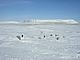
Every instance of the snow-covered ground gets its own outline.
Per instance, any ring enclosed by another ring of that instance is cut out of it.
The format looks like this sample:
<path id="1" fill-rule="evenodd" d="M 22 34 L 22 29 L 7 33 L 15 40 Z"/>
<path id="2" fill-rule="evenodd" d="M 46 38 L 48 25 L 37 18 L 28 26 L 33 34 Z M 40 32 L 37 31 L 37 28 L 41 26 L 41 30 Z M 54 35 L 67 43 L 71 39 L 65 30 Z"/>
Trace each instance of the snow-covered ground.
<path id="1" fill-rule="evenodd" d="M 14 25 L 8 24 L 10 25 L 6 24 L 7 25 L 3 24 L 0 24 L 0 60 L 80 60 L 80 25 L 68 25 L 62 24 L 42 25 L 28 25 L 26 24 L 20 25 L 21 24 L 17 25 L 12 24 Z M 24 36 L 22 40 L 20 40 L 15 36 L 20 36 L 22 35 Z M 58 37 L 58 41 L 57 39 Z"/>

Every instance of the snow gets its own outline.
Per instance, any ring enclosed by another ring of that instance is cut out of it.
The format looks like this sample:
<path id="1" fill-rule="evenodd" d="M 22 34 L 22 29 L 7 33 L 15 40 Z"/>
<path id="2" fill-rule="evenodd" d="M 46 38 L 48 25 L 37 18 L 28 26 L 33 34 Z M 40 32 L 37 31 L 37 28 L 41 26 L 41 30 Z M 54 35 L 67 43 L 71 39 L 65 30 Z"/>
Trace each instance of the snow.
<path id="1" fill-rule="evenodd" d="M 17 24 L 21 22 L 13 21 L 0 21 L 0 24 L 6 24 L 7 22 L 7 24 L 11 23 L 12 25 L 12 23 Z"/>
<path id="2" fill-rule="evenodd" d="M 80 60 L 80 25 L 67 25 L 63 24 L 43 25 L 29 25 L 25 24 L 21 25 L 9 24 L 10 25 L 1 24 L 0 27 L 0 60 Z M 23 40 L 19 40 L 16 36 L 21 36 L 23 33 L 24 37 L 24 38 L 21 39 Z M 55 39 L 58 37 L 59 37 L 59 40 Z M 55 36 L 55 34 L 57 35 L 59 36 Z M 52 36 L 49 35 L 53 34 L 52 35 Z M 44 37 L 45 34 L 45 39 Z"/>
<path id="3" fill-rule="evenodd" d="M 48 20 L 40 20 L 36 19 L 38 20 L 32 20 L 33 23 L 58 23 L 71 24 L 77 24 L 79 23 L 75 20 L 73 19 L 60 19 Z"/>
<path id="4" fill-rule="evenodd" d="M 80 23 L 73 19 L 60 19 L 48 20 L 44 20 L 34 19 L 36 20 L 24 21 L 22 22 L 18 21 L 20 22 L 16 21 L 0 21 L 0 24 L 4 24 L 2 23 L 7 24 L 55 24 L 53 23 L 62 24 L 78 24 Z"/>

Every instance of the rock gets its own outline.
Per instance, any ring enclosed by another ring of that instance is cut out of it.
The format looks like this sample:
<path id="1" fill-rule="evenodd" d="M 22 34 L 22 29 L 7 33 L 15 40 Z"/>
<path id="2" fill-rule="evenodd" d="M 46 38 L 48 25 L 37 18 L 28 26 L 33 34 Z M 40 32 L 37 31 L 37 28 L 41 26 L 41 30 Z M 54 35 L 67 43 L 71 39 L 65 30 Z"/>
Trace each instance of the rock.
<path id="1" fill-rule="evenodd" d="M 59 35 L 55 34 L 55 37 Z"/>
<path id="2" fill-rule="evenodd" d="M 45 34 L 44 37 L 45 39 Z"/>
<path id="3" fill-rule="evenodd" d="M 20 36 L 23 37 L 23 35 Z"/>
<path id="4" fill-rule="evenodd" d="M 15 36 L 20 40 L 21 40 L 21 37 L 19 36 Z"/>
<path id="5" fill-rule="evenodd" d="M 41 37 L 38 37 L 38 39 L 41 39 Z"/>
<path id="6" fill-rule="evenodd" d="M 51 33 L 50 36 L 53 36 Z"/>
<path id="7" fill-rule="evenodd" d="M 59 37 L 55 38 L 58 40 L 59 40 Z"/>

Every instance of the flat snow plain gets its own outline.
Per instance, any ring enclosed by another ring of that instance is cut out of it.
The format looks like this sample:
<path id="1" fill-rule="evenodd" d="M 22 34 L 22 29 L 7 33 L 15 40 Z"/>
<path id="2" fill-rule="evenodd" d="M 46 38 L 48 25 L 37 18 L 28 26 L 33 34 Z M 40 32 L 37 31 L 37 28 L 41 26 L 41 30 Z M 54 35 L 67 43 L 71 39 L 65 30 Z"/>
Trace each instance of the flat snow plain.
<path id="1" fill-rule="evenodd" d="M 80 25 L 69 25 L 61 24 L 45 25 L 27 25 L 25 24 L 19 25 L 15 24 L 17 25 L 12 25 L 8 24 L 10 25 L 1 24 L 0 27 L 0 60 L 80 60 Z M 15 36 L 19 36 L 17 35 L 21 36 L 23 33 L 24 37 L 22 40 L 17 40 L 19 39 Z M 57 40 L 56 38 L 58 37 L 59 39 Z M 57 35 L 59 36 L 54 36 Z"/>

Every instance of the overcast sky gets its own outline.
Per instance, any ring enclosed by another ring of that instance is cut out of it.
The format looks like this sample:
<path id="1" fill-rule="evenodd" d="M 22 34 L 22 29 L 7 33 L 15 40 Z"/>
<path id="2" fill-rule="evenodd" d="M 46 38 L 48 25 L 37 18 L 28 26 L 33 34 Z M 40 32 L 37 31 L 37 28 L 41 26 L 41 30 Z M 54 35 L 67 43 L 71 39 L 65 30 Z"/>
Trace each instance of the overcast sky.
<path id="1" fill-rule="evenodd" d="M 35 18 L 40 19 L 80 19 L 80 0 L 0 0 L 0 20 L 20 20 L 33 19 L 37 19 Z"/>

